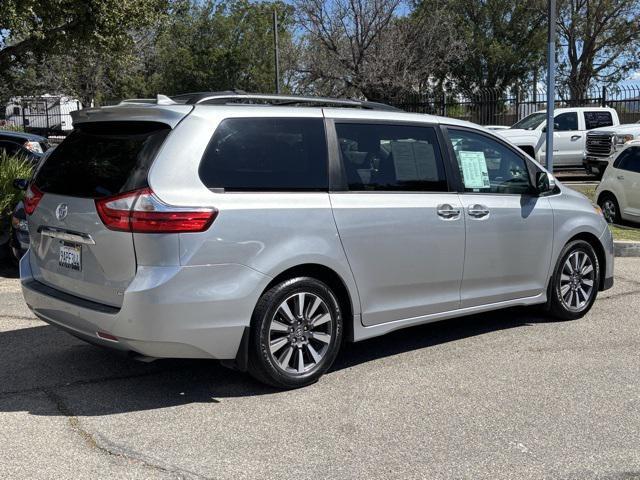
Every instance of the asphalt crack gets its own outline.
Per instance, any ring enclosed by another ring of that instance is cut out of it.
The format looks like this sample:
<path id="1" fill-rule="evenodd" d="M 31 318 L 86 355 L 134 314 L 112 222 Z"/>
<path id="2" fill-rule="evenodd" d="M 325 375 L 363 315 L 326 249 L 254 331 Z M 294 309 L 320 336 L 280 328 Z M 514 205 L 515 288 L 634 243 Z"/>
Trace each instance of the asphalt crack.
<path id="1" fill-rule="evenodd" d="M 87 446 L 92 450 L 97 451 L 105 455 L 129 462 L 135 462 L 149 469 L 166 474 L 170 474 L 182 479 L 210 480 L 210 477 L 206 477 L 195 472 L 179 467 L 173 465 L 165 464 L 154 458 L 118 444 L 98 434 L 93 434 L 84 428 L 78 418 L 60 395 L 51 389 L 40 389 L 55 406 L 58 411 L 66 418 L 72 431 L 81 437 Z"/>
<path id="2" fill-rule="evenodd" d="M 12 396 L 56 390 L 62 388 L 71 388 L 75 387 L 95 384 L 105 382 L 121 380 L 134 379 L 148 377 L 158 374 L 165 370 L 155 370 L 155 371 L 132 375 L 117 375 L 106 377 L 101 377 L 92 379 L 80 380 L 73 382 L 62 383 L 44 387 L 35 387 L 18 390 L 0 392 L 0 399 Z"/>

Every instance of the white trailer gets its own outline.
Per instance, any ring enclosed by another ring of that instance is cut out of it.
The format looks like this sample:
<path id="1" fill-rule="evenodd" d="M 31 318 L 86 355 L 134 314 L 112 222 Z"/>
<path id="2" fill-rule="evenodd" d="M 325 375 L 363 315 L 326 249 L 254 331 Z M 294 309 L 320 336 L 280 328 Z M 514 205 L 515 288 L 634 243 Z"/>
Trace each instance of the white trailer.
<path id="1" fill-rule="evenodd" d="M 12 125 L 22 127 L 27 131 L 38 132 L 49 134 L 68 132 L 73 128 L 72 123 L 71 112 L 82 109 L 82 105 L 79 100 L 65 96 L 44 95 L 36 97 L 15 97 L 11 98 L 5 109 L 5 116 L 6 122 Z"/>

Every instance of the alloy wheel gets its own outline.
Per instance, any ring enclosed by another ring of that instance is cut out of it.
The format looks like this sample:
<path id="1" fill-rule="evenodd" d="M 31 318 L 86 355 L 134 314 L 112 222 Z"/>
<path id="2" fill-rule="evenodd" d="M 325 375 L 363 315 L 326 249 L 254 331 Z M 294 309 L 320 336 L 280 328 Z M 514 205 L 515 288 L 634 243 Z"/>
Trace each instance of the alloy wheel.
<path id="1" fill-rule="evenodd" d="M 562 268 L 560 279 L 560 295 L 563 303 L 567 309 L 573 312 L 579 312 L 588 306 L 594 291 L 595 271 L 592 259 L 586 252 L 577 249 L 568 256 Z"/>
<path id="2" fill-rule="evenodd" d="M 321 362 L 326 355 L 333 337 L 334 320 L 330 310 L 325 302 L 318 295 L 308 292 L 299 292 L 288 297 L 281 303 L 272 317 L 269 326 L 269 351 L 273 361 L 278 368 L 288 374 L 303 374 L 311 371 Z"/>
<path id="3" fill-rule="evenodd" d="M 602 207 L 603 215 L 608 223 L 614 223 L 616 219 L 617 215 L 617 208 L 615 203 L 612 199 L 608 198 L 602 202 Z"/>

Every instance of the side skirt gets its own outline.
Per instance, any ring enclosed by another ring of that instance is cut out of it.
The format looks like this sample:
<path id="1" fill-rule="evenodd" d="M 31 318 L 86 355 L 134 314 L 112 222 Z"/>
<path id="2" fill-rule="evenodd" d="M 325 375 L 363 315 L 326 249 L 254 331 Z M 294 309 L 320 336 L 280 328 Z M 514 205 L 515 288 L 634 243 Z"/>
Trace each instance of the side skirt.
<path id="1" fill-rule="evenodd" d="M 378 324 L 379 325 L 363 326 L 361 316 L 354 318 L 354 323 L 353 342 L 358 341 L 386 334 L 393 331 L 412 326 L 430 323 L 442 320 L 507 308 L 517 306 L 526 306 L 540 304 L 544 304 L 547 299 L 546 291 L 535 296 L 500 302 L 485 305 L 470 307 L 444 312 Z"/>

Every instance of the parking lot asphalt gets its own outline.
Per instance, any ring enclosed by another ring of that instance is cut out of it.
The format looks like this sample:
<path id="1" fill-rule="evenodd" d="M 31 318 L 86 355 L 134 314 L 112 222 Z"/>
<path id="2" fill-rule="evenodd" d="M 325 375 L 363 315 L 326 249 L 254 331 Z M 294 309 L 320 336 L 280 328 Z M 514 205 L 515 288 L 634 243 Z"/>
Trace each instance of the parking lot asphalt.
<path id="1" fill-rule="evenodd" d="M 262 386 L 244 374 L 225 369 L 216 362 L 165 360 L 148 364 L 138 363 L 86 344 L 35 319 L 23 303 L 17 279 L 5 268 L 0 284 L 0 478 L 213 478 L 274 478 L 579 479 L 640 479 L 640 259 L 617 259 L 615 288 L 601 294 L 592 311 L 582 320 L 558 323 L 532 310 L 519 309 L 474 316 L 413 328 L 346 347 L 332 371 L 311 387 L 285 393 Z"/>

